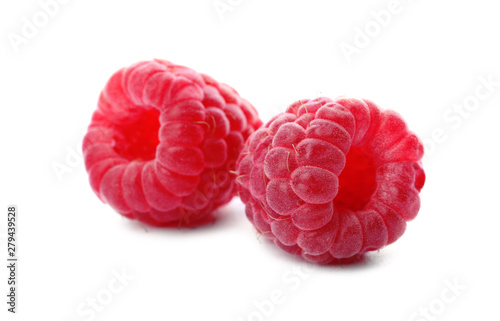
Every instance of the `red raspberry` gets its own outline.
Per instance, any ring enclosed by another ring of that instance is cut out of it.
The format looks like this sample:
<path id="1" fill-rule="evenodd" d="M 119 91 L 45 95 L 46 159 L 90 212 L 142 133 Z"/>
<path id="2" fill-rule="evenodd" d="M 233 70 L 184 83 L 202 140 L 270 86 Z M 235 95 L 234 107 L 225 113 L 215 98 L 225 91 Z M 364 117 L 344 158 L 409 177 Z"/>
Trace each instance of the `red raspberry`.
<path id="1" fill-rule="evenodd" d="M 376 250 L 397 240 L 405 232 L 406 222 L 415 218 L 420 206 L 419 193 L 424 184 L 425 176 L 421 163 L 423 145 L 414 133 L 410 132 L 400 115 L 392 111 L 383 111 L 370 101 L 344 98 L 333 100 L 327 98 L 299 101 L 291 105 L 286 112 L 279 115 L 251 135 L 237 162 L 239 194 L 246 206 L 246 214 L 258 231 L 273 241 L 284 250 L 313 262 L 326 264 L 342 259 L 359 257 L 366 252 Z"/>
<path id="2" fill-rule="evenodd" d="M 229 202 L 235 194 L 235 187 L 230 172 L 234 170 L 236 160 L 248 136 L 261 125 L 256 110 L 233 89 L 191 69 L 164 61 L 156 60 L 138 63 L 123 69 L 113 75 L 102 92 L 87 133 L 83 142 L 83 153 L 92 188 L 99 198 L 124 216 L 157 226 L 185 225 L 192 226 L 205 223 L 213 219 L 211 213 L 217 208 Z"/>

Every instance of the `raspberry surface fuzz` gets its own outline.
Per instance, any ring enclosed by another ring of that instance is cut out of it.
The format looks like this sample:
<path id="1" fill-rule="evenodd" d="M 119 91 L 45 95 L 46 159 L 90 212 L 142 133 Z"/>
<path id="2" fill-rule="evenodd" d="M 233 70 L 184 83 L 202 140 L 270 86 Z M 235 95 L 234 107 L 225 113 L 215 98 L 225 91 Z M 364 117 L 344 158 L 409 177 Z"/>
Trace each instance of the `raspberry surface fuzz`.
<path id="1" fill-rule="evenodd" d="M 255 109 L 232 88 L 194 70 L 165 61 L 155 60 L 142 62 L 120 70 L 111 77 L 101 94 L 83 143 L 83 153 L 91 187 L 100 199 L 124 216 L 157 226 L 194 226 L 212 221 L 214 210 L 230 201 L 235 194 L 234 177 L 231 173 L 235 167 L 235 162 L 248 136 L 262 124 Z"/>
<path id="2" fill-rule="evenodd" d="M 367 252 L 377 250 L 397 240 L 404 233 L 407 221 L 414 219 L 420 208 L 419 193 L 425 183 L 425 175 L 422 167 L 423 145 L 414 133 L 409 131 L 406 124 L 399 114 L 389 110 L 382 110 L 370 101 L 341 97 L 334 100 L 327 98 L 299 101 L 292 104 L 285 113 L 278 115 L 250 136 L 237 162 L 237 183 L 240 197 L 246 205 L 246 215 L 260 233 L 288 252 L 315 263 L 325 264 L 344 259 L 358 257 Z"/>

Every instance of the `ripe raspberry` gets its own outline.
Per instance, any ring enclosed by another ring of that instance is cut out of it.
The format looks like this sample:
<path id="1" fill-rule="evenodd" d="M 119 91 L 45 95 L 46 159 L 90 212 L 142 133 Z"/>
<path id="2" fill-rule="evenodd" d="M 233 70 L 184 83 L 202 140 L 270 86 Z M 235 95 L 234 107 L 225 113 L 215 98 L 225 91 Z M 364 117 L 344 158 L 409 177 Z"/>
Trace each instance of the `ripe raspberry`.
<path id="1" fill-rule="evenodd" d="M 366 252 L 376 250 L 397 240 L 405 232 L 406 222 L 415 218 L 420 206 L 419 193 L 424 184 L 425 176 L 421 163 L 423 145 L 414 133 L 410 132 L 400 115 L 392 111 L 383 111 L 372 102 L 341 97 L 335 100 L 324 98 L 294 102 L 285 112 L 277 116 L 250 136 L 237 162 L 239 195 L 246 206 L 246 214 L 257 230 L 284 250 L 313 262 L 325 264 L 342 259 L 359 257 Z"/>
<path id="2" fill-rule="evenodd" d="M 234 169 L 236 160 L 248 136 L 261 125 L 256 110 L 233 89 L 191 69 L 164 61 L 156 60 L 138 63 L 123 69 L 113 75 L 102 92 L 83 143 L 83 153 L 92 188 L 99 198 L 124 216 L 157 226 L 170 226 L 175 225 L 194 226 L 211 221 L 213 210 L 230 201 L 235 194 L 235 187 L 230 172 Z"/>

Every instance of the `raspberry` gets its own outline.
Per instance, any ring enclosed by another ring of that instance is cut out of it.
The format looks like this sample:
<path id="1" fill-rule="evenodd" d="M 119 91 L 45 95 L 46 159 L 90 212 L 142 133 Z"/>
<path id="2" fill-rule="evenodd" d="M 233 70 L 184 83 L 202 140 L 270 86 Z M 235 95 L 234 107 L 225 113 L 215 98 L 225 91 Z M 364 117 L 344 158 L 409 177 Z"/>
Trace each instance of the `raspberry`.
<path id="1" fill-rule="evenodd" d="M 236 160 L 248 136 L 261 125 L 256 110 L 233 89 L 191 69 L 165 61 L 155 60 L 138 63 L 120 70 L 111 77 L 101 94 L 96 111 L 83 141 L 83 153 L 92 189 L 103 202 L 107 203 L 123 216 L 157 226 L 172 226 L 176 225 L 193 226 L 209 222 L 214 219 L 212 211 L 229 202 L 236 192 L 231 173 L 234 169 Z"/>
<path id="2" fill-rule="evenodd" d="M 423 145 L 415 134 L 411 132 L 399 114 L 388 110 L 384 111 L 370 101 L 341 97 L 335 100 L 324 98 L 294 102 L 285 112 L 277 116 L 250 136 L 237 162 L 237 185 L 242 200 L 246 205 L 246 215 L 258 231 L 286 251 L 312 262 L 324 264 L 359 258 L 366 252 L 377 250 L 396 241 L 404 233 L 407 221 L 414 219 L 420 207 L 419 193 L 425 183 L 425 175 L 422 167 Z"/>

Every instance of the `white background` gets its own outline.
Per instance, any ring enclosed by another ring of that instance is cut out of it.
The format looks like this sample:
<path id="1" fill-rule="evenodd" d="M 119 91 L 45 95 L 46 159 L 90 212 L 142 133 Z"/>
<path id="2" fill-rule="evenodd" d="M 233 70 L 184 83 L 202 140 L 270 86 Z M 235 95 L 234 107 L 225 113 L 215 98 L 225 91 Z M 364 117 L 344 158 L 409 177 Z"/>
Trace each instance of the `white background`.
<path id="1" fill-rule="evenodd" d="M 0 270 L 0 320 L 386 320 L 499 320 L 499 226 L 500 170 L 499 139 L 500 66 L 499 7 L 491 0 L 458 1 L 403 0 L 382 28 L 371 13 L 390 8 L 390 0 L 336 1 L 221 0 L 233 6 L 220 16 L 211 0 L 187 1 L 66 1 L 38 32 L 17 47 L 8 38 L 23 36 L 24 17 L 30 21 L 42 11 L 37 1 L 2 1 L 0 5 L 0 157 L 1 258 L 6 256 L 6 214 L 8 204 L 18 205 L 19 270 L 18 315 L 7 314 L 7 268 Z M 75 156 L 101 90 L 113 72 L 134 62 L 160 57 L 195 69 L 233 86 L 257 108 L 265 121 L 297 99 L 345 95 L 371 99 L 385 109 L 394 109 L 404 116 L 410 127 L 426 142 L 427 152 L 424 164 L 428 180 L 422 192 L 422 209 L 399 242 L 367 256 L 364 263 L 352 266 L 311 267 L 257 237 L 238 199 L 219 211 L 222 219 L 213 226 L 192 230 L 153 229 L 122 218 L 92 194 L 81 159 Z M 353 45 L 367 26 L 371 35 L 353 55 L 345 56 L 340 46 Z M 108 286 L 123 271 L 132 278 L 109 299 Z M 88 298 L 99 297 L 107 303 L 92 318 L 78 310 L 89 312 Z M 277 293 L 283 293 L 279 302 L 271 307 L 266 300 Z M 53 164 L 67 165 L 69 170 L 58 177 Z M 487 90 L 482 83 L 488 79 L 497 83 Z M 255 302 L 266 305 L 265 317 L 257 308 Z M 465 103 L 472 111 L 454 106 Z M 450 283 L 460 284 L 450 291 Z"/>

